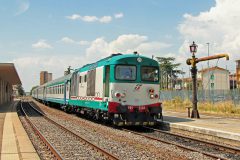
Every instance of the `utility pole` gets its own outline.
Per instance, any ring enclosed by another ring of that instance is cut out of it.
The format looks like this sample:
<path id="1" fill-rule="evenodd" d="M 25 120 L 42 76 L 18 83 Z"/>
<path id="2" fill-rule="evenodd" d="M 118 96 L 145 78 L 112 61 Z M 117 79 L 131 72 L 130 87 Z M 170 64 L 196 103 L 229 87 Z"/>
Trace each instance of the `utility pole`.
<path id="1" fill-rule="evenodd" d="M 208 67 L 208 100 L 210 100 L 210 76 L 209 73 L 210 75 L 209 68 L 209 59 L 207 63 Z M 207 42 L 209 43 L 206 43 L 208 47 L 208 57 L 209 55 L 209 44 L 211 43 Z"/>

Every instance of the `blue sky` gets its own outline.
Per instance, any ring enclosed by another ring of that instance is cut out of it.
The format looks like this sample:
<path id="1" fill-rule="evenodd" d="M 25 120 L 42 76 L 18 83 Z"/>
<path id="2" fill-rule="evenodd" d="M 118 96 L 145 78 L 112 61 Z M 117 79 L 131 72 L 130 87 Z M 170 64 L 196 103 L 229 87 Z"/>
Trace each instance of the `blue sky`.
<path id="1" fill-rule="evenodd" d="M 185 60 L 189 55 L 188 46 L 194 39 L 199 45 L 199 52 L 202 56 L 206 55 L 206 42 L 210 42 L 210 50 L 212 53 L 225 52 L 231 52 L 233 58 L 240 58 L 237 54 L 239 47 L 238 34 L 232 32 L 237 27 L 234 22 L 239 16 L 238 9 L 234 7 L 236 2 L 232 0 L 206 0 L 202 1 L 188 0 L 181 1 L 177 0 L 132 0 L 128 1 L 112 0 L 105 0 L 101 1 L 93 0 L 84 1 L 76 0 L 69 1 L 65 0 L 43 0 L 39 1 L 23 0 L 0 0 L 0 62 L 14 62 L 21 78 L 25 90 L 30 90 L 32 86 L 39 84 L 39 71 L 46 70 L 53 73 L 54 79 L 62 76 L 64 70 L 69 64 L 75 68 L 99 59 L 112 53 L 121 52 L 131 52 L 137 50 L 142 54 L 148 56 L 172 56 L 176 57 L 177 61 L 184 64 L 180 67 L 185 69 L 189 68 L 185 64 Z M 230 61 L 228 68 L 234 68 Z M 225 26 L 217 27 L 224 22 L 226 22 Z M 226 15 L 231 15 L 236 18 L 230 18 Z M 226 43 L 228 40 L 236 43 Z M 224 69 L 227 63 L 222 63 Z M 201 68 L 204 68 L 205 64 L 201 64 Z M 223 11 L 221 6 L 225 6 Z"/>

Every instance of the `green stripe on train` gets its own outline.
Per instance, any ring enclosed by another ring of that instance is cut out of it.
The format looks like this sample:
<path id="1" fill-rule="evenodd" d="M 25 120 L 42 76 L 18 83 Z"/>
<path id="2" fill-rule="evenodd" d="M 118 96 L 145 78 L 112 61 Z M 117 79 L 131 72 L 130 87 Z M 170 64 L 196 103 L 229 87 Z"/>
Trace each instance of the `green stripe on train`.
<path id="1" fill-rule="evenodd" d="M 68 104 L 70 105 L 77 106 L 85 107 L 87 108 L 98 109 L 106 111 L 108 111 L 108 107 L 107 102 L 90 101 L 78 100 L 74 100 L 70 99 Z"/>

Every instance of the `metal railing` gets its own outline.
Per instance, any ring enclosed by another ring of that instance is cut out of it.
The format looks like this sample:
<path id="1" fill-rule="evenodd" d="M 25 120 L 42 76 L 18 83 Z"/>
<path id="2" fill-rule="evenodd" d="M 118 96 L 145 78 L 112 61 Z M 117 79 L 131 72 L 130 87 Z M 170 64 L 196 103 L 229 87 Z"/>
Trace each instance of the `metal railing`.
<path id="1" fill-rule="evenodd" d="M 240 89 L 235 89 L 231 90 L 198 90 L 197 95 L 198 102 L 204 102 L 208 101 L 213 103 L 217 102 L 226 101 L 231 101 L 235 104 L 239 105 L 240 103 Z M 165 90 L 160 92 L 160 100 L 162 101 L 171 100 L 177 97 L 183 100 L 190 99 L 188 100 L 192 100 L 192 90 Z"/>

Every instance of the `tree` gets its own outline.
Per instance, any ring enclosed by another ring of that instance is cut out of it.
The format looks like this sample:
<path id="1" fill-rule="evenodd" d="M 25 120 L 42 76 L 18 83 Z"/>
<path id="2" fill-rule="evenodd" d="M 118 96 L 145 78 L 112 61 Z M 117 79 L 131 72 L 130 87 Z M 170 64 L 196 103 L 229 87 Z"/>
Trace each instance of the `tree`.
<path id="1" fill-rule="evenodd" d="M 25 95 L 25 92 L 22 86 L 23 85 L 17 85 L 17 88 L 16 86 L 18 93 L 18 95 L 21 96 Z"/>
<path id="2" fill-rule="evenodd" d="M 175 59 L 174 57 L 156 57 L 160 65 L 160 88 L 163 89 L 168 89 L 170 83 L 172 89 L 175 83 L 176 83 L 176 79 L 178 78 L 178 74 L 185 74 L 182 71 L 177 69 L 181 64 L 182 63 L 174 63 Z"/>
<path id="3" fill-rule="evenodd" d="M 32 91 L 36 88 L 39 87 L 38 84 L 37 86 L 33 86 L 30 92 L 30 95 L 32 95 Z"/>

